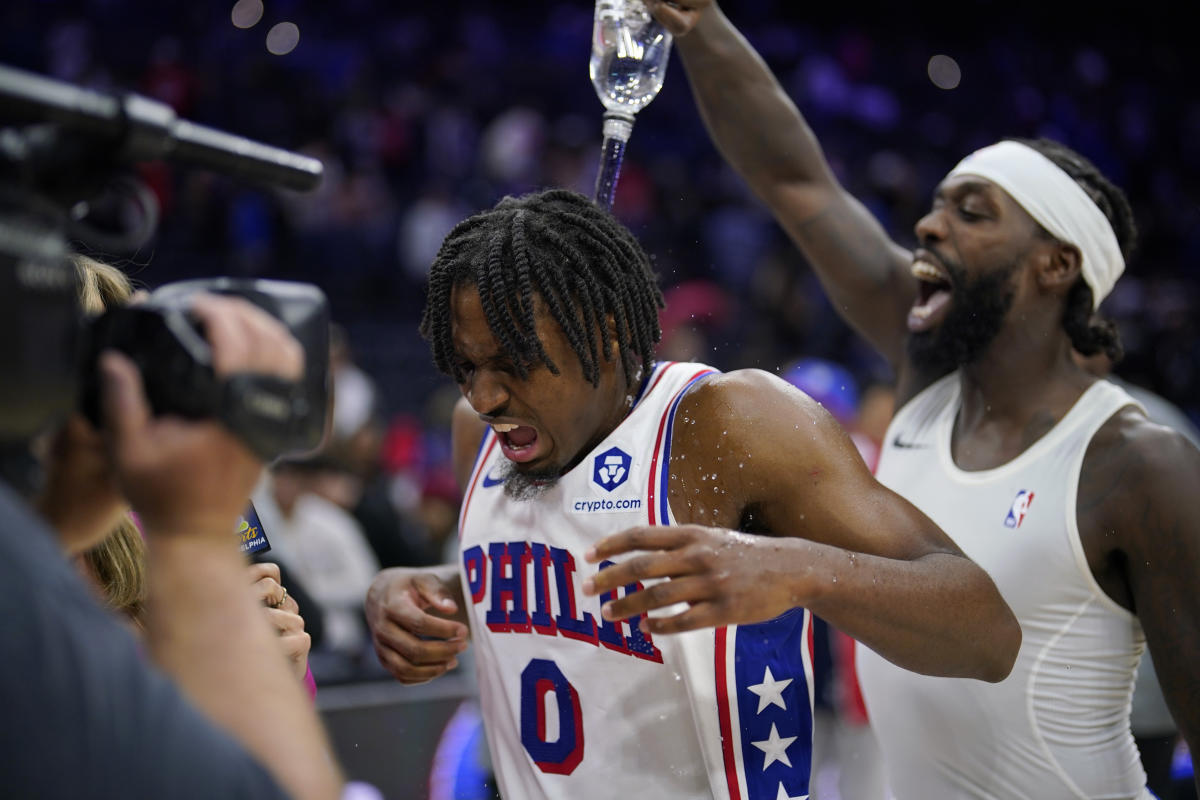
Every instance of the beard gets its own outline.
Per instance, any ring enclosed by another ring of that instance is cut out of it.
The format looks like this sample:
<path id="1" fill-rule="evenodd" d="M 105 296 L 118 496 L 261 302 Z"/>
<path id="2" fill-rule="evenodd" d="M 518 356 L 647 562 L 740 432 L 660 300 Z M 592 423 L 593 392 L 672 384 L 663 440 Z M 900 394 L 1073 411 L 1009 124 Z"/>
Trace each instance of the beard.
<path id="1" fill-rule="evenodd" d="M 506 497 L 518 501 L 527 501 L 534 500 L 540 497 L 557 483 L 560 476 L 559 470 L 549 467 L 539 470 L 519 471 L 514 462 L 506 462 L 500 475 L 504 481 L 503 491 Z"/>
<path id="2" fill-rule="evenodd" d="M 1010 279 L 1017 266 L 1015 262 L 970 281 L 962 267 L 943 262 L 953 281 L 951 305 L 946 317 L 936 329 L 912 333 L 908 336 L 907 349 L 911 362 L 923 371 L 931 371 L 941 374 L 975 362 L 991 344 L 1000 332 L 1015 295 Z"/>

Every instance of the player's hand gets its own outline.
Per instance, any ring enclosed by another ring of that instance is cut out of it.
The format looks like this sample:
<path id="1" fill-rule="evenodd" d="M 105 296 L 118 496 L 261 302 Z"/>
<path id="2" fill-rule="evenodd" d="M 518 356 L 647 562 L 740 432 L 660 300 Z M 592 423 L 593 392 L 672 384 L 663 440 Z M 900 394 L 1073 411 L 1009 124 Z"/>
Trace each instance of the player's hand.
<path id="1" fill-rule="evenodd" d="M 426 682 L 457 666 L 457 655 L 468 647 L 468 629 L 464 623 L 437 615 L 450 615 L 458 612 L 458 604 L 439 575 L 419 569 L 393 568 L 382 571 L 374 580 L 367 593 L 365 611 L 375 650 L 381 664 L 402 683 L 411 684 Z"/>
<path id="2" fill-rule="evenodd" d="M 686 35 L 697 23 L 704 10 L 714 5 L 713 0 L 647 0 L 648 8 L 652 14 L 673 36 L 678 37 Z"/>
<path id="3" fill-rule="evenodd" d="M 278 632 L 281 649 L 292 665 L 293 671 L 302 681 L 308 669 L 307 658 L 311 648 L 311 636 L 305 631 L 305 624 L 296 601 L 289 595 L 281 584 L 279 565 L 269 562 L 251 564 L 248 569 L 249 578 L 257 597 L 263 603 L 270 625 Z"/>
<path id="4" fill-rule="evenodd" d="M 244 444 L 215 420 L 192 421 L 170 416 L 152 417 L 138 369 L 128 358 L 113 350 L 102 353 L 100 363 L 106 443 L 119 486 L 146 526 L 147 532 L 220 532 L 225 536 L 231 531 L 261 471 L 262 463 Z M 202 325 L 212 348 L 214 369 L 219 378 L 238 372 L 257 372 L 295 380 L 303 374 L 303 350 L 283 324 L 263 310 L 240 298 L 198 295 L 191 310 Z"/>
<path id="5" fill-rule="evenodd" d="M 604 538 L 585 554 L 586 561 L 594 564 L 632 551 L 645 551 L 600 570 L 595 577 L 584 581 L 582 589 L 586 595 L 600 595 L 640 581 L 670 578 L 604 604 L 601 610 L 604 619 L 612 621 L 642 615 L 640 626 L 646 633 L 673 633 L 731 624 L 747 624 L 768 620 L 800 604 L 800 598 L 792 594 L 803 563 L 804 540 L 763 537 L 697 525 L 638 527 Z M 681 603 L 689 608 L 671 616 L 649 617 L 647 612 Z"/>

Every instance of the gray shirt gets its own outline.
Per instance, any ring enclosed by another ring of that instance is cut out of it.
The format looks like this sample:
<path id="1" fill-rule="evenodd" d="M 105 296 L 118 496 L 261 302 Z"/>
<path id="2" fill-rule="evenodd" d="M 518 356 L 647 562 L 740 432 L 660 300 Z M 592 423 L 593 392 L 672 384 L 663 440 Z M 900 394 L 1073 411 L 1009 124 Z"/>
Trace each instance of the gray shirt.
<path id="1" fill-rule="evenodd" d="M 133 637 L 109 613 L 99 607 L 55 545 L 52 532 L 24 506 L 8 487 L 0 483 L 0 786 L 5 797 L 36 798 L 196 798 L 282 798 L 286 796 L 268 774 L 240 745 L 202 716 L 161 673 L 148 664 Z"/>

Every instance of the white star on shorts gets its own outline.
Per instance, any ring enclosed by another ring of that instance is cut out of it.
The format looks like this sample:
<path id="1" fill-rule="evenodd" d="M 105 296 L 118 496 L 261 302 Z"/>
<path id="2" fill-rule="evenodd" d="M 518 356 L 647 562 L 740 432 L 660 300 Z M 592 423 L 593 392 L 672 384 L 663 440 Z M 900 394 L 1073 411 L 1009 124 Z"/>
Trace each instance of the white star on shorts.
<path id="1" fill-rule="evenodd" d="M 747 686 L 748 690 L 759 696 L 759 705 L 756 713 L 760 713 L 769 705 L 776 705 L 786 711 L 786 704 L 782 697 L 782 692 L 794 679 L 787 679 L 779 681 L 775 680 L 769 666 L 766 666 L 764 673 L 763 683 Z"/>
<path id="2" fill-rule="evenodd" d="M 787 748 L 799 737 L 779 737 L 776 726 L 773 722 L 767 740 L 752 742 L 753 745 L 763 751 L 765 755 L 763 770 L 765 771 L 774 761 L 780 761 L 789 768 L 793 766 L 786 752 Z"/>
<path id="3" fill-rule="evenodd" d="M 776 796 L 775 800 L 808 800 L 809 795 L 805 795 L 793 798 L 789 794 L 785 789 L 785 788 L 781 781 L 778 786 L 777 796 Z"/>

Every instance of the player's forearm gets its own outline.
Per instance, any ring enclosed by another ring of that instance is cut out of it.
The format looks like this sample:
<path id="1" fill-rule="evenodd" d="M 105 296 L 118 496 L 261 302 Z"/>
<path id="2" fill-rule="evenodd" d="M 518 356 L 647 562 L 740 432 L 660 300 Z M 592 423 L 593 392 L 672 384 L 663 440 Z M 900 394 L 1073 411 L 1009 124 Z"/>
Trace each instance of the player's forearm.
<path id="1" fill-rule="evenodd" d="M 1010 673 L 1021 641 L 1020 626 L 988 575 L 966 557 L 945 553 L 930 554 L 910 561 L 858 554 L 819 545 L 818 556 L 807 564 L 800 578 L 803 593 L 812 598 L 805 604 L 814 613 L 899 666 L 923 674 L 1000 681 Z"/>
<path id="2" fill-rule="evenodd" d="M 149 541 L 150 581 L 147 609 L 147 640 L 152 656 L 202 711 L 237 738 L 295 798 L 337 798 L 341 780 L 313 706 L 291 671 L 245 578 L 245 562 L 231 541 L 154 531 Z"/>
<path id="3" fill-rule="evenodd" d="M 773 208 L 778 201 L 777 193 L 781 187 L 821 182 L 829 184 L 833 180 L 817 139 L 797 109 L 761 58 L 716 6 L 706 11 L 693 30 L 679 40 L 678 45 L 698 107 L 714 143 L 728 162 L 744 177 L 759 196 Z"/>

